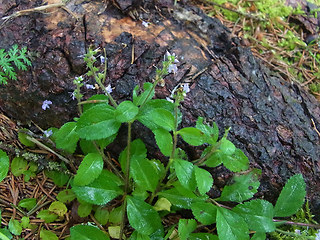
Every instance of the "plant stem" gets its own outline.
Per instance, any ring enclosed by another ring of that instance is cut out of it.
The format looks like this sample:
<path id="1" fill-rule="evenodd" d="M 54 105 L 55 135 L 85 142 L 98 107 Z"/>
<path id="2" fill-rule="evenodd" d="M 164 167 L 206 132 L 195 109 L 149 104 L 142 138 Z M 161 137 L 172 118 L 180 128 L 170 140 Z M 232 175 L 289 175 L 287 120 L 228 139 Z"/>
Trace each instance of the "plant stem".
<path id="1" fill-rule="evenodd" d="M 126 197 L 128 193 L 129 189 L 130 175 L 130 161 L 131 135 L 131 130 L 132 122 L 129 122 L 128 124 L 128 128 L 127 147 L 126 165 L 125 174 L 125 178 L 124 197 L 123 195 L 124 200 L 122 214 L 122 219 L 120 229 L 120 234 L 119 239 L 122 240 L 122 237 L 124 229 L 126 218 L 126 208 L 127 202 Z"/>
<path id="2" fill-rule="evenodd" d="M 286 235 L 289 236 L 291 236 L 295 238 L 296 239 L 310 239 L 314 240 L 316 238 L 312 236 L 303 236 L 293 232 L 289 232 L 281 230 L 282 229 L 276 229 L 276 231 Z"/>
<path id="3" fill-rule="evenodd" d="M 99 153 L 102 157 L 104 161 L 108 163 L 108 164 L 112 169 L 118 177 L 120 177 L 123 181 L 124 179 L 122 175 L 109 159 L 110 158 L 106 157 L 103 151 L 97 144 L 94 140 L 93 142 L 92 140 L 93 144 Z"/>
<path id="4" fill-rule="evenodd" d="M 172 151 L 170 156 L 169 161 L 165 169 L 164 173 L 159 180 L 156 188 L 154 192 L 152 192 L 151 196 L 148 202 L 149 202 L 150 205 L 157 194 L 160 190 L 160 184 L 162 183 L 170 169 L 170 167 L 172 164 L 174 160 L 175 153 L 177 144 L 177 140 L 178 116 L 178 104 L 175 104 L 174 113 L 174 117 L 175 121 L 174 124 L 175 128 L 173 132 L 173 146 Z"/>
<path id="5" fill-rule="evenodd" d="M 283 224 L 290 225 L 304 226 L 311 227 L 315 228 L 320 229 L 320 224 L 314 224 L 306 223 L 302 223 L 290 221 L 286 221 L 275 219 L 272 220 L 275 222 L 282 222 Z"/>

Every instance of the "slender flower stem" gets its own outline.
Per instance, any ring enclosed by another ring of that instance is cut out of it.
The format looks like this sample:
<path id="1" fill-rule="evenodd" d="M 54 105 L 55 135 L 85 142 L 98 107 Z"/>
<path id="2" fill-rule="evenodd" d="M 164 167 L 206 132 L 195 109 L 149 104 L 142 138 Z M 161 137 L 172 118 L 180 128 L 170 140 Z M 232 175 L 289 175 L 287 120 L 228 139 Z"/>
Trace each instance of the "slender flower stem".
<path id="1" fill-rule="evenodd" d="M 128 124 L 128 128 L 127 147 L 126 165 L 125 174 L 125 181 L 124 194 L 123 196 L 124 200 L 122 212 L 122 219 L 120 229 L 120 234 L 119 239 L 122 240 L 124 228 L 126 220 L 126 213 L 127 201 L 126 196 L 128 195 L 130 178 L 130 161 L 131 135 L 131 130 L 132 122 L 129 122 Z"/>
<path id="2" fill-rule="evenodd" d="M 291 225 L 304 226 L 311 227 L 315 228 L 320 229 L 320 224 L 314 224 L 306 223 L 302 223 L 290 221 L 275 219 L 272 220 L 275 222 L 280 222 L 287 225 Z"/>
<path id="3" fill-rule="evenodd" d="M 110 158 L 106 157 L 103 151 L 97 144 L 94 140 L 93 142 L 92 140 L 93 144 L 99 153 L 102 157 L 105 162 L 108 163 L 108 164 L 112 169 L 118 177 L 120 177 L 123 181 L 124 179 L 122 175 L 109 159 Z"/>
<path id="4" fill-rule="evenodd" d="M 173 132 L 173 146 L 172 151 L 170 156 L 169 161 L 167 165 L 163 174 L 159 180 L 156 188 L 154 192 L 152 193 L 150 198 L 148 202 L 151 204 L 153 200 L 157 194 L 160 190 L 160 186 L 163 181 L 167 175 L 173 162 L 174 160 L 175 153 L 177 144 L 177 138 L 178 112 L 178 104 L 175 104 L 174 113 L 174 117 L 175 121 L 174 124 L 175 128 Z"/>

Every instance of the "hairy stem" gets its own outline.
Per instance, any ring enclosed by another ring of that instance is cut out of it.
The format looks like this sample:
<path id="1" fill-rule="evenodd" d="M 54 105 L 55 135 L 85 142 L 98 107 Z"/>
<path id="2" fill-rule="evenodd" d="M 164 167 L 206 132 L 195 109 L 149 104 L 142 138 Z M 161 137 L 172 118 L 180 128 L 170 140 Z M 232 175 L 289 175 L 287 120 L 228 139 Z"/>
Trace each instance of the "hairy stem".
<path id="1" fill-rule="evenodd" d="M 122 240 L 124 228 L 126 220 L 126 208 L 127 202 L 126 197 L 128 193 L 129 189 L 130 175 L 130 161 L 131 135 L 131 130 L 132 122 L 129 122 L 128 124 L 128 128 L 127 147 L 126 165 L 125 174 L 125 178 L 124 197 L 123 195 L 124 200 L 122 214 L 122 219 L 120 229 L 120 234 L 119 239 Z"/>

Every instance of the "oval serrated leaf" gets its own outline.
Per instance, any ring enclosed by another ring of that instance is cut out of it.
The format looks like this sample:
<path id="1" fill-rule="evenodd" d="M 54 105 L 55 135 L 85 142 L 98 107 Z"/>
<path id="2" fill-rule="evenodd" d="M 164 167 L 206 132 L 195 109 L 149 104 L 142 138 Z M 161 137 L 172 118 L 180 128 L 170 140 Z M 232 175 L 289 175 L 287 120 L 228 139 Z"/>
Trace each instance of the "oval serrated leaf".
<path id="1" fill-rule="evenodd" d="M 81 115 L 77 123 L 77 132 L 81 138 L 89 140 L 97 140 L 101 139 L 106 138 L 118 132 L 121 125 L 122 124 L 114 119 L 114 111 L 115 111 L 112 107 L 104 105 L 98 105 L 89 109 Z"/>
<path id="2" fill-rule="evenodd" d="M 227 209 L 220 207 L 219 206 L 217 213 L 217 230 L 219 238 L 219 239 L 224 240 L 245 240 L 249 239 L 249 232 L 248 227 L 244 219 L 237 214 Z"/>
<path id="3" fill-rule="evenodd" d="M 198 146 L 203 144 L 206 142 L 206 138 L 203 132 L 200 130 L 196 128 L 191 127 L 187 127 L 179 130 L 178 133 L 183 139 L 183 140 L 189 144 L 194 146 Z"/>
<path id="4" fill-rule="evenodd" d="M 212 176 L 209 172 L 204 169 L 198 168 L 200 167 L 195 166 L 195 177 L 198 189 L 200 194 L 203 195 L 208 192 L 211 188 L 213 184 L 213 180 Z"/>
<path id="5" fill-rule="evenodd" d="M 222 161 L 225 167 L 234 172 L 238 172 L 247 170 L 249 167 L 249 161 L 247 157 L 241 150 L 236 148 L 233 154 L 223 155 L 223 159 Z"/>
<path id="6" fill-rule="evenodd" d="M 174 159 L 173 165 L 178 179 L 182 186 L 192 191 L 195 190 L 196 186 L 196 182 L 194 170 L 194 165 L 190 162 L 184 160 L 178 159 Z"/>
<path id="7" fill-rule="evenodd" d="M 4 151 L 0 150 L 0 182 L 7 176 L 9 169 L 9 159 L 7 155 Z"/>
<path id="8" fill-rule="evenodd" d="M 77 146 L 77 143 L 79 139 L 79 136 L 77 132 L 76 131 L 77 123 L 75 122 L 69 122 L 67 123 L 66 123 L 56 132 L 54 136 L 55 136 L 56 147 L 60 149 L 66 150 L 67 152 L 72 153 L 74 152 Z"/>
<path id="9" fill-rule="evenodd" d="M 153 192 L 156 189 L 160 176 L 157 171 L 157 170 L 154 166 L 150 160 L 143 158 L 136 157 L 132 157 L 131 160 L 130 169 L 130 173 L 135 182 L 141 189 L 146 190 Z"/>
<path id="10" fill-rule="evenodd" d="M 142 234 L 149 235 L 155 232 L 159 229 L 163 229 L 163 227 L 161 223 L 161 220 L 158 214 L 153 208 L 152 206 L 141 200 L 130 196 L 127 196 L 127 214 L 130 225 L 138 232 Z"/>
<path id="11" fill-rule="evenodd" d="M 154 109 L 148 113 L 153 122 L 160 127 L 166 129 L 167 131 L 171 131 L 175 129 L 175 122 L 173 114 L 169 111 L 165 109 L 160 108 L 158 109 Z"/>
<path id="12" fill-rule="evenodd" d="M 259 232 L 273 232 L 275 229 L 275 225 L 273 221 L 273 207 L 271 203 L 267 201 L 259 199 L 258 199 L 247 202 L 238 205 L 234 208 L 231 210 L 237 213 L 243 217 L 247 223 L 250 230 L 253 230 Z"/>
<path id="13" fill-rule="evenodd" d="M 45 240 L 58 240 L 58 237 L 52 232 L 51 231 L 42 229 L 40 232 L 40 239 Z"/>
<path id="14" fill-rule="evenodd" d="M 168 157 L 170 156 L 172 151 L 173 145 L 172 135 L 166 130 L 161 128 L 157 129 L 152 132 L 154 133 L 156 142 L 159 148 L 162 153 L 163 154 Z"/>
<path id="15" fill-rule="evenodd" d="M 281 192 L 274 208 L 274 216 L 279 217 L 285 217 L 290 216 L 296 213 L 302 206 L 303 205 L 306 193 L 306 185 L 304 180 L 302 174 L 298 174 L 293 176 L 288 180 L 288 181 L 284 187 Z"/>
<path id="16" fill-rule="evenodd" d="M 125 122 L 129 122 L 133 120 L 138 113 L 139 112 L 139 108 L 136 106 L 130 101 L 123 101 L 118 105 L 116 110 L 115 112 L 116 120 L 122 123 Z"/>
<path id="17" fill-rule="evenodd" d="M 19 176 L 24 173 L 27 169 L 28 165 L 28 162 L 21 157 L 15 157 L 11 162 L 11 171 L 14 176 Z"/>
<path id="18" fill-rule="evenodd" d="M 123 190 L 119 187 L 121 180 L 114 174 L 107 170 L 103 170 L 97 179 L 96 178 L 93 182 L 86 186 L 82 186 L 72 185 L 72 189 L 76 195 L 79 199 L 92 204 L 100 205 L 105 204 L 112 200 L 123 193 Z"/>
<path id="19" fill-rule="evenodd" d="M 212 224 L 216 222 L 217 208 L 216 206 L 210 203 L 202 202 L 196 202 L 191 205 L 191 209 L 193 214 L 198 221 L 205 225 L 208 225 Z"/>
<path id="20" fill-rule="evenodd" d="M 93 226 L 83 225 L 77 225 L 70 228 L 70 230 L 71 240 L 110 240 L 110 238 L 103 232 L 98 228 Z"/>
<path id="21" fill-rule="evenodd" d="M 100 174 L 102 172 L 103 166 L 103 160 L 100 154 L 96 153 L 90 153 L 85 156 L 80 165 L 74 178 L 74 184 L 78 185 L 79 186 L 84 186 L 89 184 L 95 180 Z"/>

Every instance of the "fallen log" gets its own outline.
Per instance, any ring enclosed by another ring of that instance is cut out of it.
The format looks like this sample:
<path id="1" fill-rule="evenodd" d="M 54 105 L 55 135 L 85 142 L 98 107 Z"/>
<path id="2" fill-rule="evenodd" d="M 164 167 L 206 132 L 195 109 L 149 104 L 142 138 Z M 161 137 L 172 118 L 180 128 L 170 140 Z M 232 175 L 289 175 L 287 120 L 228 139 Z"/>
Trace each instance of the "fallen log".
<path id="1" fill-rule="evenodd" d="M 320 106 L 313 96 L 300 87 L 297 83 L 285 81 L 276 73 L 271 71 L 252 55 L 250 49 L 243 47 L 238 39 L 233 37 L 228 29 L 216 19 L 207 16 L 197 8 L 187 5 L 174 7 L 165 1 L 148 1 L 114 4 L 102 1 L 77 1 L 73 0 L 62 8 L 33 11 L 15 17 L 1 25 L 0 34 L 1 39 L 0 48 L 7 49 L 15 43 L 24 46 L 36 54 L 30 70 L 26 72 L 19 72 L 19 80 L 0 87 L 0 110 L 8 116 L 25 124 L 32 121 L 44 128 L 59 126 L 77 116 L 76 102 L 71 96 L 74 89 L 73 78 L 86 73 L 83 57 L 88 47 L 105 48 L 108 59 L 108 71 L 106 84 L 110 84 L 114 88 L 113 95 L 118 102 L 130 98 L 133 88 L 153 79 L 156 67 L 160 66 L 166 52 L 175 53 L 179 60 L 178 73 L 167 75 L 164 87 L 159 86 L 156 90 L 156 98 L 166 98 L 179 83 L 189 83 L 191 89 L 181 107 L 183 115 L 182 127 L 193 125 L 199 116 L 203 116 L 208 123 L 215 121 L 221 130 L 231 126 L 230 139 L 238 147 L 243 150 L 250 160 L 251 166 L 262 169 L 262 175 L 260 191 L 265 198 L 274 202 L 286 180 L 295 173 L 302 173 L 307 183 L 308 196 L 314 214 L 320 217 L 320 134 Z M 22 1 L 18 3 L 3 1 L 0 5 L 0 18 L 14 14 L 14 12 L 39 7 L 39 1 Z M 149 148 L 154 147 L 152 134 L 138 123 L 135 127 L 135 137 L 142 137 L 149 144 Z M 214 174 L 216 186 L 222 186 L 228 179 L 229 173 L 220 167 Z M 119 153 L 124 146 L 123 140 L 118 139 L 112 150 Z M 53 102 L 45 112 L 41 107 L 45 99 Z M 86 90 L 85 99 L 94 94 L 97 90 Z M 197 153 L 195 149 L 189 149 L 190 158 Z M 86 78 L 86 83 L 93 84 L 92 79 Z M 52 0 L 48 2 L 54 4 L 61 1 Z M 155 149 L 155 155 L 160 152 Z"/>

